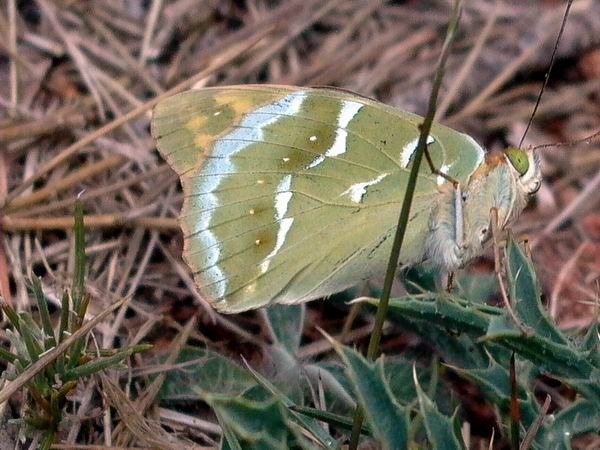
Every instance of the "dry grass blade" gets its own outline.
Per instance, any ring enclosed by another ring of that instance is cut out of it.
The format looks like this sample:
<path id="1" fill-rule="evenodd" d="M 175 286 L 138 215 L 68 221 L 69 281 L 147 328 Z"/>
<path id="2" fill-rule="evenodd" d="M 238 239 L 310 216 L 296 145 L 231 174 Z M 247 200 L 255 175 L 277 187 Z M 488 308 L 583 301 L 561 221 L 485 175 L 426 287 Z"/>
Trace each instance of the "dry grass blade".
<path id="1" fill-rule="evenodd" d="M 178 221 L 173 218 L 145 217 L 132 217 L 128 214 L 107 214 L 103 215 L 86 215 L 85 222 L 86 229 L 117 228 L 144 228 L 171 231 L 175 231 L 179 229 Z M 2 224 L 4 231 L 11 232 L 41 230 L 67 230 L 72 229 L 74 222 L 71 216 L 47 218 L 24 218 L 5 216 L 2 220 Z"/>
<path id="2" fill-rule="evenodd" d="M 266 29 L 260 34 L 241 44 L 235 45 L 227 51 L 214 58 L 210 63 L 207 68 L 177 85 L 168 91 L 160 95 L 89 134 L 72 145 L 68 147 L 40 167 L 36 173 L 24 181 L 6 197 L 3 209 L 36 181 L 45 175 L 50 171 L 67 160 L 85 147 L 93 142 L 100 137 L 117 128 L 153 108 L 157 103 L 166 98 L 187 89 L 215 72 L 252 47 L 272 30 Z"/>
<path id="3" fill-rule="evenodd" d="M 140 438 L 140 432 L 143 437 L 145 427 L 150 426 L 142 414 L 145 411 L 150 407 L 166 377 L 166 372 L 158 375 L 137 400 L 131 401 L 125 398 L 124 394 L 120 393 L 120 388 L 117 386 L 105 376 L 103 376 L 103 383 L 107 383 L 110 389 L 107 393 L 112 404 L 121 414 L 123 420 L 112 433 L 116 441 L 122 445 L 126 445 L 130 443 L 131 439 L 131 435 L 124 431 L 124 426 L 134 435 L 143 441 L 148 438 Z M 192 331 L 195 327 L 196 323 L 195 317 L 192 317 L 186 324 L 176 339 L 171 345 L 171 349 L 164 363 L 165 368 L 173 365 L 179 356 L 181 350 L 188 340 Z M 155 435 L 158 440 L 165 432 L 157 425 L 152 426 L 160 428 L 160 432 Z M 130 418 L 128 412 L 132 408 L 137 412 Z M 151 441 L 145 440 L 149 444 L 157 441 L 151 440 Z M 168 438 L 164 437 L 162 438 L 168 442 Z M 123 405 L 120 400 L 124 400 Z"/>
<path id="4" fill-rule="evenodd" d="M 533 443 L 535 438 L 538 433 L 544 419 L 549 409 L 551 402 L 551 396 L 547 395 L 541 410 L 538 416 L 530 427 L 525 436 L 519 450 L 528 450 Z"/>
<path id="5" fill-rule="evenodd" d="M 81 182 L 87 180 L 95 175 L 124 164 L 126 160 L 123 156 L 117 155 L 112 155 L 99 161 L 88 164 L 75 171 L 63 178 L 47 185 L 43 188 L 35 191 L 29 195 L 20 197 L 14 200 L 6 211 L 7 213 L 11 213 L 40 202 L 51 196 L 55 195 L 62 190 L 75 186 Z"/>
<path id="6" fill-rule="evenodd" d="M 121 421 L 134 436 L 141 442 L 149 446 L 161 449 L 169 450 L 198 449 L 199 447 L 191 442 L 179 439 L 173 434 L 166 432 L 157 422 L 147 418 L 142 415 L 137 405 L 128 399 L 126 395 L 114 381 L 104 374 L 99 374 L 102 381 L 103 390 L 111 405 L 118 411 Z M 129 448 L 126 446 L 119 446 L 122 448 Z"/>
<path id="7" fill-rule="evenodd" d="M 79 70 L 83 79 L 94 99 L 99 113 L 103 119 L 105 115 L 105 111 L 100 93 L 99 94 L 97 83 L 90 70 L 90 66 L 86 58 L 70 36 L 59 20 L 53 6 L 52 6 L 45 0 L 36 0 L 42 10 L 52 25 L 56 32 L 63 41 L 68 51 Z"/>
<path id="8" fill-rule="evenodd" d="M 447 91 L 447 95 L 443 99 L 436 112 L 436 120 L 445 116 L 453 101 L 455 99 L 460 88 L 465 82 L 468 76 L 474 68 L 476 60 L 481 54 L 485 44 L 490 36 L 500 12 L 500 2 L 496 0 L 494 8 L 488 18 L 483 29 L 477 38 L 475 45 L 469 54 L 460 71 L 453 80 Z"/>

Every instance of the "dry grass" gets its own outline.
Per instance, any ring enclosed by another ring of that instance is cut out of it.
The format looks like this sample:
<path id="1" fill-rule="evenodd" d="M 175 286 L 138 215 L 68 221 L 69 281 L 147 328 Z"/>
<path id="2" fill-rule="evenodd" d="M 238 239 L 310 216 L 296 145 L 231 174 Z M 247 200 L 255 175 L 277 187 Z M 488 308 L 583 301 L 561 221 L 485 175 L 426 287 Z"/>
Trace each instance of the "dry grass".
<path id="1" fill-rule="evenodd" d="M 255 314 L 227 318 L 213 312 L 195 290 L 187 270 L 180 260 L 181 238 L 175 220 L 182 200 L 176 179 L 157 154 L 148 131 L 149 112 L 158 99 L 198 82 L 205 85 L 257 82 L 306 85 L 337 85 L 422 114 L 449 11 L 449 1 L 397 2 L 350 0 L 228 1 L 206 0 L 121 0 L 82 2 L 74 0 L 6 0 L 0 4 L 0 191 L 2 239 L 0 282 L 3 299 L 24 310 L 30 306 L 25 281 L 32 271 L 44 275 L 44 288 L 59 305 L 57 295 L 67 283 L 73 264 L 71 225 L 74 200 L 79 193 L 87 212 L 89 270 L 87 290 L 92 296 L 91 313 L 99 312 L 118 299 L 132 299 L 95 333 L 100 346 L 147 341 L 157 344 L 157 352 L 176 354 L 178 335 L 226 352 L 246 350 L 256 358 L 262 319 Z M 470 0 L 461 23 L 462 31 L 449 64 L 438 119 L 467 132 L 491 149 L 518 143 L 530 114 L 563 13 L 552 1 L 510 2 L 495 8 L 492 2 Z M 600 269 L 600 142 L 569 148 L 548 149 L 542 156 L 546 182 L 515 230 L 532 238 L 533 253 L 552 312 L 563 327 L 582 327 L 597 319 Z M 106 397 L 98 398 L 95 382 L 80 388 L 73 412 L 74 427 L 64 435 L 64 449 L 75 443 L 181 448 L 183 438 L 210 446 L 218 439 L 218 426 L 173 411 L 152 409 L 155 392 L 145 376 L 133 379 L 126 375 L 103 380 Z M 600 3 L 593 0 L 576 1 L 559 53 L 560 58 L 526 144 L 567 141 L 587 135 L 600 128 Z M 312 328 L 300 353 L 308 356 L 328 351 L 328 346 Z M 357 325 L 344 336 L 362 343 L 366 333 Z M 308 311 L 316 321 L 324 321 L 321 306 L 315 303 Z M 328 320 L 320 324 L 336 332 L 342 329 L 342 322 Z M 115 408 L 115 398 L 130 396 L 133 389 L 137 396 Z M 172 431 L 183 431 L 184 437 L 168 436 L 160 424 Z M 0 416 L 15 415 L 4 404 Z M 198 326 L 190 328 L 188 319 L 195 314 Z M 147 369 L 141 357 L 133 363 Z M 162 442 L 148 441 L 149 433 Z"/>

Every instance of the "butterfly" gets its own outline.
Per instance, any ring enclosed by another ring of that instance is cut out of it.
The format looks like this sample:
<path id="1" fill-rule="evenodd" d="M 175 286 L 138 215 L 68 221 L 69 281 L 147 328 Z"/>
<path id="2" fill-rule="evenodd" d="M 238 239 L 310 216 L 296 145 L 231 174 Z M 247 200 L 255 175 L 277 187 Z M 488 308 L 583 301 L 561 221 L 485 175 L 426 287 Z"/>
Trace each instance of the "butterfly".
<path id="1" fill-rule="evenodd" d="M 335 89 L 263 85 L 241 85 L 193 89 L 173 96 L 156 105 L 150 127 L 160 153 L 180 177 L 184 194 L 180 222 L 184 237 L 184 257 L 202 294 L 221 312 L 233 313 L 275 304 L 294 304 L 328 296 L 385 271 L 400 209 L 419 136 L 421 117 L 350 92 Z M 421 166 L 400 261 L 405 267 L 428 260 L 445 270 L 454 270 L 481 253 L 491 234 L 490 210 L 496 207 L 501 228 L 513 222 L 526 206 L 528 197 L 539 189 L 541 179 L 539 159 L 533 150 L 511 148 L 503 152 L 486 152 L 469 136 L 435 123 L 426 141 L 435 167 L 447 177 L 432 173 L 427 164 Z"/>

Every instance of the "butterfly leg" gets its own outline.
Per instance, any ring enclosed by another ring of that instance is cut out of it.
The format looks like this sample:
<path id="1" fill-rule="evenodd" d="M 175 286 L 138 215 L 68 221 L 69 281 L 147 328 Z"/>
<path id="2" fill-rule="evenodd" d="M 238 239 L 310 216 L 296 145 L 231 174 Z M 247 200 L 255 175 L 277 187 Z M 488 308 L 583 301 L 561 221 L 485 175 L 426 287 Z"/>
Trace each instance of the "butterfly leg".
<path id="1" fill-rule="evenodd" d="M 460 249 L 464 246 L 464 223 L 463 200 L 463 196 L 460 184 L 456 183 L 454 186 L 454 209 L 455 221 L 454 219 L 455 228 L 454 233 L 456 246 Z M 448 293 L 452 292 L 454 285 L 454 271 L 449 269 L 447 276 L 447 282 L 446 289 Z"/>
<path id="2" fill-rule="evenodd" d="M 455 186 L 459 185 L 458 181 L 453 178 L 447 174 L 441 171 L 435 167 L 435 165 L 429 152 L 428 146 L 426 146 L 424 154 L 425 154 L 426 160 L 430 169 L 432 173 L 432 174 L 440 176 L 445 179 L 451 183 Z"/>

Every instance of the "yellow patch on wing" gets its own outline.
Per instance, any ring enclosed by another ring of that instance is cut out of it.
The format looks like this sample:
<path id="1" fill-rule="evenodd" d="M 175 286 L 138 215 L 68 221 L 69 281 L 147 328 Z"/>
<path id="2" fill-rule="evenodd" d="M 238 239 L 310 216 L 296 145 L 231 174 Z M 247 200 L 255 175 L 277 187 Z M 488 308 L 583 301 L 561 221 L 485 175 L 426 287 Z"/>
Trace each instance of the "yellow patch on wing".
<path id="1" fill-rule="evenodd" d="M 215 102 L 220 106 L 226 106 L 229 108 L 233 109 L 237 116 L 240 117 L 245 114 L 253 110 L 257 109 L 257 105 L 253 98 L 249 96 L 245 96 L 234 93 L 224 92 L 226 93 L 219 94 L 215 96 Z"/>
<path id="2" fill-rule="evenodd" d="M 198 115 L 188 121 L 184 126 L 195 135 L 194 140 L 195 145 L 204 151 L 215 137 L 212 133 L 207 133 L 207 124 L 210 120 L 208 116 L 204 115 Z"/>
<path id="3" fill-rule="evenodd" d="M 186 128 L 193 132 L 198 132 L 202 130 L 206 125 L 208 118 L 206 115 L 197 115 L 188 121 L 185 125 Z"/>
<path id="4" fill-rule="evenodd" d="M 195 145 L 204 150 L 205 149 L 210 145 L 212 141 L 214 141 L 215 137 L 214 135 L 208 134 L 199 133 L 195 138 L 194 141 Z"/>

